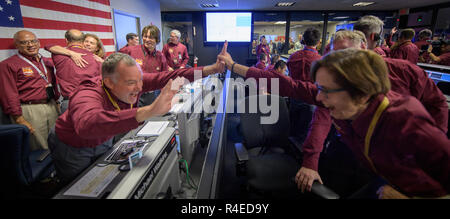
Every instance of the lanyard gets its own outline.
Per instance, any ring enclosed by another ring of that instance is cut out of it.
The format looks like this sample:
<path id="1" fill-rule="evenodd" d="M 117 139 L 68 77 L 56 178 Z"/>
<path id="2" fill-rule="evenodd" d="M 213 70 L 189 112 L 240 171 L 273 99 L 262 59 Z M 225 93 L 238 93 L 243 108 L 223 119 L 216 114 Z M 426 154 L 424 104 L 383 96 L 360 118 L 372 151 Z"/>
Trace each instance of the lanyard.
<path id="1" fill-rule="evenodd" d="M 383 100 L 381 103 L 378 107 L 376 112 L 375 113 L 369 126 L 368 130 L 366 134 L 365 141 L 364 155 L 368 161 L 373 170 L 377 173 L 376 169 L 373 163 L 373 162 L 369 156 L 370 143 L 373 132 L 379 119 L 381 115 L 389 105 L 389 100 L 385 96 Z"/>
<path id="2" fill-rule="evenodd" d="M 108 98 L 112 104 L 112 105 L 117 109 L 115 110 L 120 112 L 121 109 L 120 108 L 116 101 L 113 99 L 105 87 L 103 83 L 103 80 L 102 82 L 102 86 L 108 97 Z M 130 107 L 131 110 L 133 108 L 133 104 L 131 104 Z"/>
<path id="3" fill-rule="evenodd" d="M 305 50 L 313 52 L 318 53 L 318 51 L 314 49 L 311 49 L 306 47 L 302 50 Z"/>
<path id="4" fill-rule="evenodd" d="M 45 72 L 45 75 L 43 74 L 41 70 L 34 65 L 31 61 L 27 59 L 19 53 L 18 52 L 18 56 L 23 60 L 29 64 L 33 67 L 34 67 L 34 68 L 47 83 L 48 85 L 49 83 L 47 76 L 47 69 L 44 63 L 42 57 L 41 59 L 41 63 L 43 68 Z"/>

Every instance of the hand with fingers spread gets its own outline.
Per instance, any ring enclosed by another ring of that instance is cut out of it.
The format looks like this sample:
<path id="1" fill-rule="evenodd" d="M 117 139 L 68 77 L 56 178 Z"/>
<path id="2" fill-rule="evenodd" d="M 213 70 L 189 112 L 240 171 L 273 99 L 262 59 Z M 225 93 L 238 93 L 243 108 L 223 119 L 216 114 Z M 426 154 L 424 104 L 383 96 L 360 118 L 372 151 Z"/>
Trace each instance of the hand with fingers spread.
<path id="1" fill-rule="evenodd" d="M 83 58 L 83 56 L 87 55 L 85 54 L 72 51 L 68 50 L 70 51 L 70 57 L 78 67 L 82 68 L 86 67 L 87 64 L 90 64 L 85 60 Z"/>
<path id="2" fill-rule="evenodd" d="M 323 183 L 320 176 L 317 171 L 305 167 L 301 167 L 297 174 L 296 173 L 295 181 L 297 184 L 302 193 L 304 193 L 305 189 L 310 192 L 314 181 L 318 179 L 319 183 L 323 184 Z"/>

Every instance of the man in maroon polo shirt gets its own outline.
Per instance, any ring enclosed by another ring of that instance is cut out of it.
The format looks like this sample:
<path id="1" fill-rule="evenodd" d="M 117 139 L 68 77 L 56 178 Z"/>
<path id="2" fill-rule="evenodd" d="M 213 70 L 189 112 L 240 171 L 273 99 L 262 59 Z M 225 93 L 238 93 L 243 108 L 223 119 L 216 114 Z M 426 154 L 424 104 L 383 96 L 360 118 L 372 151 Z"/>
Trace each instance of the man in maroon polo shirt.
<path id="1" fill-rule="evenodd" d="M 261 53 L 259 56 L 259 60 L 255 65 L 255 67 L 259 69 L 263 69 L 264 70 L 268 65 L 267 66 L 268 60 L 267 62 L 268 58 L 265 53 Z"/>
<path id="2" fill-rule="evenodd" d="M 188 54 L 187 47 L 181 43 L 180 44 L 181 32 L 175 29 L 170 32 L 170 34 L 169 43 L 165 44 L 163 48 L 162 52 L 166 59 L 169 67 L 174 70 L 177 69 L 181 68 L 185 68 L 189 60 L 189 56 Z"/>
<path id="3" fill-rule="evenodd" d="M 321 57 L 316 49 L 316 47 L 319 43 L 321 36 L 320 32 L 314 28 L 308 28 L 303 35 L 303 42 L 305 47 L 301 50 L 294 53 L 289 57 L 287 64 L 289 71 L 289 75 L 292 79 L 297 80 L 308 81 L 312 81 L 310 77 L 310 69 L 313 62 L 320 59 Z M 296 136 L 299 138 L 298 141 L 302 142 L 306 137 L 309 125 L 311 121 L 313 112 L 315 107 L 300 100 L 290 98 L 291 103 L 289 107 L 290 117 L 291 136 Z"/>
<path id="4" fill-rule="evenodd" d="M 25 30 L 17 32 L 14 36 L 14 42 L 19 53 L 5 60 L 0 63 L 0 100 L 4 113 L 10 115 L 13 122 L 19 124 L 25 125 L 31 132 L 30 139 L 30 145 L 32 150 L 48 148 L 47 139 L 48 133 L 55 123 L 58 116 L 58 107 L 55 102 L 59 97 L 56 81 L 53 70 L 53 64 L 51 60 L 43 57 L 39 54 L 40 43 L 34 33 Z"/>
<path id="5" fill-rule="evenodd" d="M 76 29 L 71 29 L 65 32 L 65 38 L 67 42 L 67 51 L 69 51 L 80 54 L 84 54 L 83 59 L 85 60 L 84 67 L 79 67 L 71 57 L 59 52 L 58 48 L 62 47 L 55 45 L 47 45 L 45 48 L 52 53 L 52 57 L 56 70 L 56 74 L 63 98 L 61 105 L 61 113 L 65 112 L 68 106 L 68 101 L 71 96 L 73 91 L 77 89 L 80 83 L 85 80 L 100 76 L 101 67 L 101 63 L 96 61 L 93 54 L 83 47 L 84 34 L 80 31 Z"/>
<path id="6" fill-rule="evenodd" d="M 390 56 L 392 58 L 402 59 L 407 60 L 414 64 L 417 64 L 419 57 L 419 48 L 414 44 L 410 41 L 414 38 L 415 32 L 413 29 L 408 28 L 408 29 L 401 30 L 399 34 L 399 40 L 391 47 L 391 51 Z"/>
<path id="7" fill-rule="evenodd" d="M 126 45 L 119 50 L 119 52 L 123 52 L 123 51 L 126 47 L 139 45 L 139 36 L 135 33 L 128 33 L 126 36 L 127 45 Z"/>
<path id="8" fill-rule="evenodd" d="M 414 42 L 414 43 L 417 47 L 419 50 L 419 62 L 425 63 L 429 63 L 430 61 L 429 54 L 428 56 L 427 50 L 429 45 L 431 45 L 431 43 L 427 41 L 430 40 L 432 36 L 432 31 L 428 29 L 424 29 L 420 31 L 418 35 L 418 41 Z"/>
<path id="9" fill-rule="evenodd" d="M 177 91 L 171 90 L 172 80 L 178 77 L 184 77 L 191 81 L 194 79 L 194 71 L 201 71 L 203 78 L 213 73 L 222 72 L 225 66 L 218 62 L 209 66 L 176 70 L 171 72 L 167 71 L 156 74 L 143 73 L 132 57 L 121 53 L 114 53 L 105 60 L 102 67 L 102 80 L 96 77 L 97 80 L 83 82 L 71 97 L 68 110 L 58 118 L 54 129 L 49 136 L 49 145 L 58 176 L 62 181 L 67 182 L 74 178 L 112 146 L 112 139 L 115 135 L 129 131 L 137 127 L 150 117 L 163 115 L 171 109 L 171 99 Z M 150 105 L 139 107 L 136 105 L 141 93 L 153 90 L 160 89 L 165 85 L 160 96 Z"/>
<path id="10" fill-rule="evenodd" d="M 150 73 L 157 73 L 169 70 L 167 62 L 162 52 L 156 50 L 156 45 L 160 43 L 160 32 L 159 28 L 153 25 L 150 25 L 143 28 L 142 35 L 143 45 L 130 46 L 123 49 L 122 52 L 129 55 L 134 58 L 137 63 L 141 66 L 143 72 Z M 149 92 L 142 94 L 140 98 L 139 105 L 140 106 L 148 105 L 152 103 L 158 94 L 159 90 L 154 92 Z"/>
<path id="11" fill-rule="evenodd" d="M 439 56 L 434 55 L 432 52 L 432 46 L 430 45 L 427 51 L 427 54 L 428 52 L 430 58 L 434 64 L 450 66 L 450 41 L 448 40 L 446 40 L 442 42 L 441 49 L 441 55 Z"/>
<path id="12" fill-rule="evenodd" d="M 265 53 L 268 58 L 268 63 L 270 66 L 270 49 L 268 45 L 267 46 L 267 41 L 264 35 L 260 37 L 260 43 L 256 48 L 256 55 L 259 62 L 259 58 L 261 53 Z"/>

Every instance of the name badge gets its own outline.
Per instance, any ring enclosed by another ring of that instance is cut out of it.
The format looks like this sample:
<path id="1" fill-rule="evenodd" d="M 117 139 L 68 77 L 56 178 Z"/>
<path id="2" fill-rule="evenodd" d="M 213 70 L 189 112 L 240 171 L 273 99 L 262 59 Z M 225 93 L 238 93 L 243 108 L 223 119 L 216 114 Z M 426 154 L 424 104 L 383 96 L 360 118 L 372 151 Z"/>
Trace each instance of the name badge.
<path id="1" fill-rule="evenodd" d="M 33 72 L 34 73 L 31 67 L 23 67 L 22 69 L 23 73 L 26 77 L 30 77 L 33 76 Z"/>
<path id="2" fill-rule="evenodd" d="M 141 59 L 136 59 L 135 61 L 140 65 L 142 66 L 143 64 L 143 60 Z"/>
<path id="3" fill-rule="evenodd" d="M 181 52 L 180 54 L 179 52 L 178 59 L 180 59 L 181 61 L 182 57 Z"/>

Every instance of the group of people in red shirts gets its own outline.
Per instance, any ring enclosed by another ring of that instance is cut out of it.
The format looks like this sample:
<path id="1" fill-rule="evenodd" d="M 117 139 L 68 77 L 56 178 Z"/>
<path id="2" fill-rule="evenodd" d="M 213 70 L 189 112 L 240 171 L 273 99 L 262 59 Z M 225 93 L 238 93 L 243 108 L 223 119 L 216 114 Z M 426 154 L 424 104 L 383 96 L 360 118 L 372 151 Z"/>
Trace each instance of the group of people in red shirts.
<path id="1" fill-rule="evenodd" d="M 27 125 L 38 148 L 49 148 L 59 178 L 66 183 L 71 181 L 100 156 L 112 147 L 112 137 L 137 127 L 150 117 L 163 115 L 170 110 L 172 99 L 185 79 L 193 80 L 195 71 L 201 71 L 203 77 L 224 71 L 225 67 L 246 78 L 274 78 L 279 80 L 280 95 L 292 98 L 310 106 L 311 122 L 307 126 L 293 131 L 304 132 L 303 163 L 294 179 L 301 191 L 310 190 L 314 180 L 323 183 L 318 170 L 319 157 L 326 136 L 332 124 L 358 160 L 377 176 L 377 186 L 366 189 L 367 196 L 381 198 L 446 198 L 450 192 L 450 142 L 446 135 L 448 124 L 448 108 L 445 97 L 426 73 L 407 57 L 402 59 L 379 55 L 374 51 L 379 46 L 384 24 L 378 17 L 368 15 L 360 18 L 354 27 L 355 31 L 340 31 L 336 33 L 332 46 L 333 52 L 323 57 L 317 52 L 321 32 L 311 27 L 303 33 L 304 49 L 293 53 L 286 64 L 276 58 L 271 61 L 268 47 L 265 42 L 257 48 L 261 68 L 243 66 L 233 61 L 226 42 L 215 63 L 202 67 L 187 68 L 188 57 L 186 47 L 179 42 L 180 32 L 175 30 L 170 33 L 170 43 L 165 45 L 162 52 L 156 50 L 156 46 L 160 41 L 160 30 L 152 25 L 144 27 L 142 33 L 143 45 L 128 45 L 104 59 L 99 59 L 83 45 L 84 33 L 73 29 L 66 32 L 67 48 L 47 44 L 46 49 L 52 52 L 52 59 L 42 57 L 39 53 L 40 43 L 35 34 L 26 30 L 17 32 L 13 38 L 19 53 L 0 63 L 0 102 L 5 113 L 11 115 L 12 122 Z M 143 94 L 160 89 L 160 94 L 153 102 L 137 105 Z M 406 30 L 394 48 L 412 47 Z M 60 107 L 58 101 L 61 95 L 63 100 Z M 289 76 L 285 75 L 286 67 L 289 71 Z"/>

